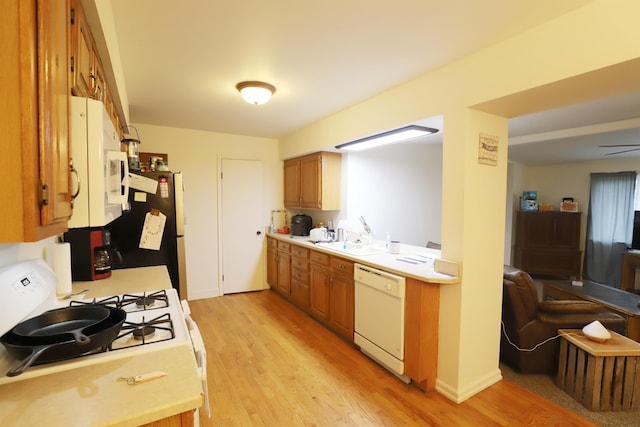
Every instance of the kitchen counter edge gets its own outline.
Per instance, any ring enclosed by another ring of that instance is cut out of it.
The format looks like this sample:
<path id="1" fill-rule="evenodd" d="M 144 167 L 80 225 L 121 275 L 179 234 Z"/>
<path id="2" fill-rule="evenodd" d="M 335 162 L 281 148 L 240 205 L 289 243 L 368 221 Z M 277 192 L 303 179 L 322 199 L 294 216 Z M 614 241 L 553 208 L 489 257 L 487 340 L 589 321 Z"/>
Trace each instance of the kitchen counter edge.
<path id="1" fill-rule="evenodd" d="M 455 273 L 460 271 L 459 264 L 453 261 L 447 260 L 440 257 L 436 257 L 435 268 L 441 271 L 425 271 L 421 265 L 416 265 L 408 264 L 404 266 L 393 265 L 392 261 L 403 254 L 402 250 L 399 255 L 393 255 L 388 253 L 373 255 L 358 256 L 316 245 L 309 240 L 309 236 L 293 236 L 289 234 L 281 234 L 268 232 L 266 236 L 279 240 L 308 248 L 317 251 L 347 259 L 365 265 L 383 270 L 409 278 L 431 283 L 444 284 L 454 284 L 460 282 L 460 275 Z M 421 250 L 428 251 L 427 249 L 415 246 L 406 245 L 402 245 L 403 248 L 410 248 L 414 250 Z M 455 274 L 448 274 L 442 271 L 444 270 Z"/>

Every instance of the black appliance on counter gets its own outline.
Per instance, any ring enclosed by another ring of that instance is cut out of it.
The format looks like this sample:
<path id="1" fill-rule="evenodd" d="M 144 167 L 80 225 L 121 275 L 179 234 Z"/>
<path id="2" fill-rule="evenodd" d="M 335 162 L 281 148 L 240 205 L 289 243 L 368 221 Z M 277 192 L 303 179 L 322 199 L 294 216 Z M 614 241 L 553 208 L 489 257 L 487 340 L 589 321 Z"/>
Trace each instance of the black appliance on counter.
<path id="1" fill-rule="evenodd" d="M 90 281 L 104 279 L 111 276 L 112 262 L 112 251 L 109 230 L 101 227 L 87 227 L 83 228 L 74 228 L 64 233 L 63 240 L 70 243 L 71 253 L 71 263 L 72 279 L 75 281 Z"/>
<path id="2" fill-rule="evenodd" d="M 297 214 L 292 217 L 291 224 L 291 235 L 296 236 L 308 236 L 312 227 L 312 218 L 305 214 Z"/>
<path id="3" fill-rule="evenodd" d="M 111 246 L 121 254 L 121 260 L 113 263 L 113 269 L 119 269 L 151 266 L 166 265 L 173 287 L 177 290 L 179 295 L 184 298 L 186 290 L 186 267 L 184 245 L 183 182 L 183 176 L 181 172 L 160 171 L 150 172 L 130 171 L 131 179 L 131 187 L 129 193 L 129 202 L 130 209 L 123 212 L 122 216 L 108 224 L 111 232 Z M 143 235 L 146 221 L 148 237 L 153 237 L 151 231 L 161 233 L 161 240 L 158 248 L 150 249 L 143 244 Z M 152 216 L 161 214 L 166 218 L 164 225 L 160 230 L 154 230 Z M 148 192 L 149 188 L 142 182 L 143 178 L 156 182 L 155 192 Z"/>

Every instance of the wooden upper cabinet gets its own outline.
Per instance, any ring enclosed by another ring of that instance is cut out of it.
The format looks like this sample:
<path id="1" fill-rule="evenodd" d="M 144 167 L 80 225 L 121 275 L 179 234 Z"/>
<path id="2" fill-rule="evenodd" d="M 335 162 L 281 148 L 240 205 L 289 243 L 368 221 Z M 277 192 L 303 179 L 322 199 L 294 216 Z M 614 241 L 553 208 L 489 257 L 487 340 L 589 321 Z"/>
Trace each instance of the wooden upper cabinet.
<path id="1" fill-rule="evenodd" d="M 69 156 L 68 93 L 68 41 L 67 37 L 68 1 L 7 0 L 3 2 L 3 10 L 0 16 L 0 37 L 3 41 L 3 48 L 0 52 L 0 133 L 3 137 L 3 152 L 0 158 L 0 203 L 4 208 L 0 214 L 0 242 L 35 241 L 64 232 L 71 213 Z"/>
<path id="2" fill-rule="evenodd" d="M 78 0 L 71 0 L 70 9 L 70 41 L 71 50 L 70 54 L 71 88 L 71 93 L 76 96 L 86 97 L 90 97 L 92 93 L 92 72 L 94 52 L 93 49 L 93 43 L 90 30 L 83 13 Z"/>
<path id="3" fill-rule="evenodd" d="M 284 162 L 284 207 L 299 207 L 300 199 L 300 159 L 290 159 L 285 161 Z"/>
<path id="4" fill-rule="evenodd" d="M 310 209 L 322 209 L 322 184 L 323 186 L 321 171 L 322 173 L 322 163 L 323 159 L 321 155 L 311 155 L 300 158 L 300 207 Z"/>
<path id="5" fill-rule="evenodd" d="M 121 139 L 122 137 L 122 123 L 113 99 L 113 94 L 108 86 L 105 69 L 101 58 L 96 47 L 95 39 L 79 0 L 70 0 L 69 17 L 69 83 L 70 93 L 75 96 L 86 97 L 103 102 Z"/>
<path id="6" fill-rule="evenodd" d="M 92 88 L 91 97 L 96 100 L 98 100 L 106 104 L 106 97 L 107 87 L 106 78 L 105 74 L 104 69 L 100 60 L 97 56 L 94 56 L 94 65 L 92 71 Z M 112 119 L 113 122 L 113 116 Z"/>
<path id="7" fill-rule="evenodd" d="M 52 1 L 40 0 L 38 4 L 38 68 L 40 171 L 41 180 L 43 184 L 42 223 L 44 225 L 66 222 L 72 215 L 71 200 L 70 167 L 68 66 L 68 2 L 64 0 Z"/>
<path id="8" fill-rule="evenodd" d="M 285 197 L 284 204 L 285 208 L 299 208 L 321 210 L 340 210 L 340 191 L 341 157 L 340 153 L 320 152 L 284 161 L 284 191 Z"/>

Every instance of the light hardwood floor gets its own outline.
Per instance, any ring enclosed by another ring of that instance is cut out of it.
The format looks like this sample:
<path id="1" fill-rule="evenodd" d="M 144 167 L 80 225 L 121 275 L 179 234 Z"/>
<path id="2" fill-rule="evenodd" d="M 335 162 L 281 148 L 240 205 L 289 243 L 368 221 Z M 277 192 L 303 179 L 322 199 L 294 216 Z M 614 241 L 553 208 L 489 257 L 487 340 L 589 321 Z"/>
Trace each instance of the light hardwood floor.
<path id="1" fill-rule="evenodd" d="M 201 415 L 201 426 L 504 426 L 560 425 L 565 426 L 596 426 L 590 422 L 504 379 L 459 405 L 436 392 L 425 393 L 402 382 L 273 292 L 267 291 L 225 295 L 221 297 L 189 302 L 193 317 L 200 327 L 208 353 L 209 396 L 212 412 L 211 420 Z"/>

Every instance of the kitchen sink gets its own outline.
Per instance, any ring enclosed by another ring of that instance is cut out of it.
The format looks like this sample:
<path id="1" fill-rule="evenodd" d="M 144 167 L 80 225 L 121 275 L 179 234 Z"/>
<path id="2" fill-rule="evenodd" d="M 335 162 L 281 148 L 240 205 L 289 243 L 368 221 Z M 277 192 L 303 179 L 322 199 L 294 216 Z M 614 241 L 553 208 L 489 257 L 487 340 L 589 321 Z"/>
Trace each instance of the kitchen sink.
<path id="1" fill-rule="evenodd" d="M 365 245 L 358 243 L 346 242 L 346 246 L 344 242 L 317 242 L 316 246 L 356 256 L 363 256 L 367 255 L 380 254 L 388 252 L 386 248 L 380 246 L 372 245 Z"/>

